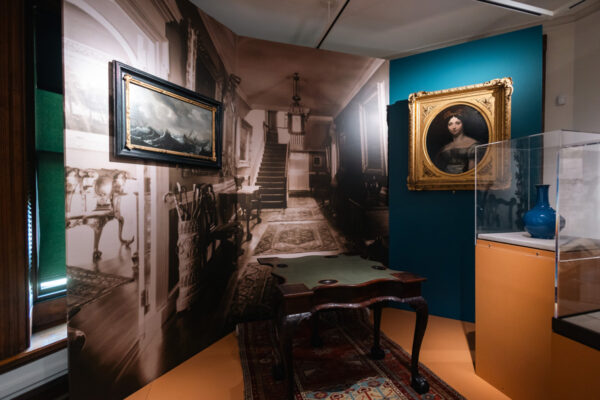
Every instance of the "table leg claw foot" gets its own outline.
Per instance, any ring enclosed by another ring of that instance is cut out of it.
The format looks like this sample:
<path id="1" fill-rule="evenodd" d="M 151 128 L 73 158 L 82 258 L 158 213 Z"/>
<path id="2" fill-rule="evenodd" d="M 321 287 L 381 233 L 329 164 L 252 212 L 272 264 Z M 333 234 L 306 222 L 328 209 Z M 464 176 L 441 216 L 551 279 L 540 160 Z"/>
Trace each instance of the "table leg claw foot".
<path id="1" fill-rule="evenodd" d="M 275 380 L 279 381 L 284 379 L 284 369 L 282 364 L 281 363 L 277 363 L 272 366 L 272 375 Z"/>
<path id="2" fill-rule="evenodd" d="M 380 360 L 384 358 L 385 356 L 385 352 L 379 347 L 372 347 L 371 350 L 371 358 L 375 360 Z"/>
<path id="3" fill-rule="evenodd" d="M 411 385 L 414 390 L 419 394 L 423 394 L 429 391 L 429 385 L 427 381 L 423 376 L 419 375 L 415 376 L 411 379 Z"/>
<path id="4" fill-rule="evenodd" d="M 311 336 L 311 345 L 316 348 L 324 347 L 323 346 L 323 342 L 320 336 Z"/>

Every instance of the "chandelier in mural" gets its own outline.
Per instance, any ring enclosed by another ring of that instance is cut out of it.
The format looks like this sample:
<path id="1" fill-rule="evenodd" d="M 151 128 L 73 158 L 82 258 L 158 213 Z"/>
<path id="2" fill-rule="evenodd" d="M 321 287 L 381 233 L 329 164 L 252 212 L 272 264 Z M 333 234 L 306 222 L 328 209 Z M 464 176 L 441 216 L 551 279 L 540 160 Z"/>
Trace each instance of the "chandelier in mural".
<path id="1" fill-rule="evenodd" d="M 305 134 L 305 124 L 308 119 L 309 115 L 309 109 L 304 107 L 300 102 L 301 98 L 298 93 L 298 87 L 299 75 L 296 71 L 293 76 L 293 94 L 292 98 L 293 102 L 290 106 L 288 113 L 288 130 L 290 134 L 297 134 L 301 135 Z"/>

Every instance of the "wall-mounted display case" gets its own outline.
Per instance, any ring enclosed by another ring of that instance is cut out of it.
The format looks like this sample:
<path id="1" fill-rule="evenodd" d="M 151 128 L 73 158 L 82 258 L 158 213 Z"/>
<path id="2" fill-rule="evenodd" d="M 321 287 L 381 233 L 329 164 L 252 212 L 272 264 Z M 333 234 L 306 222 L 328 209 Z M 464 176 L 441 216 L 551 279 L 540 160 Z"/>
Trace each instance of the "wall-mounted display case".
<path id="1" fill-rule="evenodd" d="M 478 146 L 476 157 L 475 224 L 476 239 L 503 243 L 555 252 L 555 299 L 553 327 L 554 331 L 592 347 L 600 349 L 600 134 L 569 131 L 554 131 Z M 485 158 L 492 162 L 480 163 Z"/>

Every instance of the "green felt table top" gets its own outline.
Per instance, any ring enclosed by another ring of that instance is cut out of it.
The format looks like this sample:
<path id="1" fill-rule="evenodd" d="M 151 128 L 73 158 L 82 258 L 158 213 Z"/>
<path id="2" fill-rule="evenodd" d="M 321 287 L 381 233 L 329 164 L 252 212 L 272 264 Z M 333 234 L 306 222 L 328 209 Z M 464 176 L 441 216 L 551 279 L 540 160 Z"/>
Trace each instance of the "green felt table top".
<path id="1" fill-rule="evenodd" d="M 286 284 L 303 284 L 310 289 L 324 285 L 356 285 L 380 279 L 399 279 L 392 275 L 398 271 L 387 268 L 377 261 L 369 260 L 360 257 L 340 254 L 336 256 L 309 256 L 293 258 L 261 258 L 257 260 L 262 264 L 269 264 L 273 266 L 272 273 L 284 279 Z M 326 282 L 333 280 L 338 282 Z"/>

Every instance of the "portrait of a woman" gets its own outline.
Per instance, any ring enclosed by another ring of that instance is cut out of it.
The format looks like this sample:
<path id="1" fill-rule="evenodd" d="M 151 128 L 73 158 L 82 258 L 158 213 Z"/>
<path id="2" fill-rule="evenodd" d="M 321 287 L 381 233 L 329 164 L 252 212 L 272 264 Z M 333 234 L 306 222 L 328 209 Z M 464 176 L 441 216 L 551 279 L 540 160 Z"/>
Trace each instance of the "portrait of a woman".
<path id="1" fill-rule="evenodd" d="M 446 108 L 435 117 L 427 133 L 427 148 L 430 159 L 439 170 L 451 174 L 460 174 L 475 168 L 475 158 L 476 146 L 481 144 L 488 143 L 488 128 L 483 116 L 473 107 L 465 105 L 457 105 Z"/>

